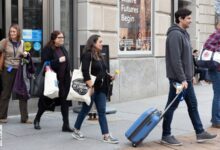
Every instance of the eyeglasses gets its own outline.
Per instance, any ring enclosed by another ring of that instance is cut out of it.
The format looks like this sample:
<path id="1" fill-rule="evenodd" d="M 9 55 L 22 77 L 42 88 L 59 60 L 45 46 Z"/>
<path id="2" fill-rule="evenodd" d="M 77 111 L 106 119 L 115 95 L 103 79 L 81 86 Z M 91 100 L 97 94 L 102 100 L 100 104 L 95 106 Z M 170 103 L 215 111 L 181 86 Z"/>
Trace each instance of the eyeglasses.
<path id="1" fill-rule="evenodd" d="M 64 39 L 66 37 L 56 37 L 59 39 Z"/>

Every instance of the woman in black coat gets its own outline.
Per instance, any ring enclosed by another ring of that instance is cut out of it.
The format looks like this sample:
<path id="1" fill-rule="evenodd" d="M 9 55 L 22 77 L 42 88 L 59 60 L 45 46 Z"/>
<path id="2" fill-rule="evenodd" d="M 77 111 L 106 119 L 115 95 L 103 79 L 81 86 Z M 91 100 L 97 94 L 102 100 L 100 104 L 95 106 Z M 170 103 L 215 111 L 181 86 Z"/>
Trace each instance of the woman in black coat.
<path id="1" fill-rule="evenodd" d="M 74 131 L 69 127 L 69 121 L 68 117 L 69 109 L 69 102 L 67 101 L 66 100 L 70 86 L 71 79 L 70 76 L 70 68 L 68 56 L 68 53 L 64 46 L 63 47 L 64 41 L 64 34 L 59 31 L 55 31 L 51 33 L 51 39 L 42 51 L 41 55 L 42 63 L 44 64 L 45 62 L 50 64 L 51 67 L 57 75 L 59 91 L 59 97 L 54 99 L 49 99 L 51 98 L 46 97 L 42 94 L 39 99 L 38 106 L 38 111 L 34 121 L 34 128 L 38 130 L 41 129 L 40 124 L 40 119 L 43 113 L 47 110 L 55 111 L 54 110 L 56 105 L 61 105 L 61 111 L 63 119 L 63 124 L 62 131 L 65 132 L 70 132 Z"/>
<path id="2" fill-rule="evenodd" d="M 85 140 L 84 136 L 80 130 L 83 122 L 85 118 L 88 114 L 93 104 L 94 103 L 95 103 L 99 117 L 98 119 L 103 137 L 103 142 L 114 144 L 118 144 L 119 143 L 118 139 L 114 138 L 111 134 L 109 134 L 108 124 L 106 116 L 106 98 L 109 87 L 109 83 L 110 81 L 115 79 L 115 75 L 110 75 L 107 71 L 107 67 L 104 60 L 103 56 L 101 55 L 102 45 L 102 38 L 98 35 L 95 34 L 90 36 L 85 47 L 85 51 L 82 56 L 81 60 L 82 64 L 82 72 L 84 80 L 87 85 L 91 90 L 91 91 L 95 90 L 94 91 L 93 95 L 91 92 L 91 102 L 89 106 L 85 103 L 83 103 L 82 108 L 77 117 L 74 127 L 72 135 L 74 139 L 81 140 Z M 91 74 L 97 77 L 96 78 L 94 85 L 91 79 L 90 72 L 90 63 L 91 65 Z"/>

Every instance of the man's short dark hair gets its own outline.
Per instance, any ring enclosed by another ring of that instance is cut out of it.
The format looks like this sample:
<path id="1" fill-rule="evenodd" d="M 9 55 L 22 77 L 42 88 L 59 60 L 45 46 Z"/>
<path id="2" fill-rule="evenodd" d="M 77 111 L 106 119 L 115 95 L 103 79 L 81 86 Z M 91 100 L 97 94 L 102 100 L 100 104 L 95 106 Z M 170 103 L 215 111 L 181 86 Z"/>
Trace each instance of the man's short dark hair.
<path id="1" fill-rule="evenodd" d="M 181 9 L 180 9 L 176 12 L 175 13 L 175 22 L 178 23 L 180 22 L 179 17 L 182 17 L 180 18 L 185 19 L 185 17 L 191 15 L 192 11 L 188 10 L 190 9 L 183 8 Z"/>

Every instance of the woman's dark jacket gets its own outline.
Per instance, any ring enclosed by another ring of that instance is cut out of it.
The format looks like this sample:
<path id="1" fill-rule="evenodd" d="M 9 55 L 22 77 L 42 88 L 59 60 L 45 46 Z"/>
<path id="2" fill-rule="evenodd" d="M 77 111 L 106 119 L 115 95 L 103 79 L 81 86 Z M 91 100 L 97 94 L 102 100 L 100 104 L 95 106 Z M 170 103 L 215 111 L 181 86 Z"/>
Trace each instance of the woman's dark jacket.
<path id="1" fill-rule="evenodd" d="M 107 73 L 107 66 L 103 58 L 99 60 L 95 59 L 92 55 L 91 51 L 87 51 L 82 55 L 81 59 L 82 65 L 82 71 L 84 79 L 84 81 L 87 81 L 91 79 L 89 72 L 90 66 L 91 61 L 92 63 L 91 70 L 91 74 L 97 77 L 95 81 L 94 86 L 95 91 L 105 92 L 103 93 L 107 94 L 108 92 L 109 84 L 110 80 L 110 76 Z"/>
<path id="2" fill-rule="evenodd" d="M 57 75 L 57 77 L 58 77 L 60 72 L 59 71 L 59 67 L 61 66 L 59 61 L 59 57 L 57 55 L 55 51 L 56 50 L 51 47 L 46 47 L 42 50 L 41 55 L 41 60 L 43 65 L 46 61 L 49 61 L 52 69 Z M 65 47 L 61 46 L 61 50 L 66 58 L 66 68 L 64 74 L 64 78 L 62 80 L 64 89 L 61 90 L 63 91 L 65 91 L 64 96 L 59 98 L 65 99 L 66 99 L 69 91 L 71 81 L 70 72 L 70 63 L 67 50 L 66 51 Z M 54 110 L 54 105 L 49 102 L 49 101 L 53 102 L 55 101 L 55 105 L 60 105 L 60 99 L 58 98 L 55 98 L 55 100 L 50 100 L 50 99 L 44 96 L 43 96 L 39 99 L 44 99 L 43 101 L 47 99 L 47 106 L 48 108 L 51 104 L 52 107 L 47 109 L 52 110 Z M 59 78 L 56 79 L 58 79 L 58 83 L 59 82 Z M 61 91 L 60 87 L 59 85 L 59 91 L 60 89 Z"/>
<path id="3" fill-rule="evenodd" d="M 52 69 L 53 69 L 55 73 L 57 73 L 58 76 L 60 64 L 59 59 L 55 52 L 55 50 L 50 47 L 46 48 L 42 51 L 41 56 L 42 63 L 46 62 L 44 61 L 49 61 Z M 64 97 L 67 97 L 69 91 L 71 78 L 70 77 L 70 68 L 68 54 L 67 50 L 62 46 L 61 49 L 63 53 L 66 58 L 66 66 L 67 64 L 65 71 L 64 80 L 65 78 L 64 83 L 64 87 L 66 92 L 65 94 L 66 96 Z M 59 77 L 58 80 L 59 82 Z"/>

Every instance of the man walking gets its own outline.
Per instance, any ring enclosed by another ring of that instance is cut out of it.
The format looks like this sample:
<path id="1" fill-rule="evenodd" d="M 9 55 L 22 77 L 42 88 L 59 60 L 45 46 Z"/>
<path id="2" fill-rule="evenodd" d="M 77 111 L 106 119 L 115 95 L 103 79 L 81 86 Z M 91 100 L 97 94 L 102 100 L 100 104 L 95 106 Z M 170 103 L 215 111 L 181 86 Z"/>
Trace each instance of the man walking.
<path id="1" fill-rule="evenodd" d="M 184 98 L 188 108 L 188 113 L 192 122 L 194 129 L 196 133 L 197 142 L 203 142 L 207 140 L 212 139 L 216 137 L 216 135 L 212 135 L 205 131 L 204 130 L 200 118 L 198 111 L 197 105 L 197 101 L 194 90 L 192 81 L 194 72 L 193 68 L 192 47 L 191 49 L 190 39 L 189 35 L 186 30 L 189 26 L 192 21 L 191 11 L 187 9 L 179 9 L 175 14 L 175 20 L 176 24 L 175 24 L 169 28 L 167 33 L 166 48 L 166 67 L 167 77 L 169 80 L 170 87 L 169 88 L 169 94 L 167 103 L 166 108 L 176 95 L 176 89 L 173 85 L 177 82 L 181 84 L 184 90 Z M 180 100 L 176 100 L 166 113 L 164 117 L 163 123 L 163 127 L 162 138 L 161 143 L 173 145 L 182 145 L 182 143 L 178 141 L 175 137 L 171 135 L 171 124 L 173 117 L 174 112 L 178 106 Z"/>

